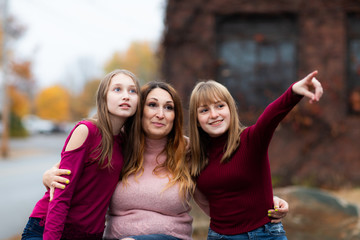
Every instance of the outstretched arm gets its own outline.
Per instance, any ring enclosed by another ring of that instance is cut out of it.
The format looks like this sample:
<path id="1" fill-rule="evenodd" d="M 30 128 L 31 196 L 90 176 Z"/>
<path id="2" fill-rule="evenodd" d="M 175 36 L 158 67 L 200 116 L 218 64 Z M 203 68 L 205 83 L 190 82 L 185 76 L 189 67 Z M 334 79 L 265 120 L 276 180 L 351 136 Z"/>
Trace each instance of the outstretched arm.
<path id="1" fill-rule="evenodd" d="M 301 80 L 297 82 L 292 86 L 292 90 L 295 94 L 302 95 L 309 98 L 310 99 L 309 101 L 310 103 L 317 102 L 319 101 L 323 93 L 323 89 L 320 82 L 314 77 L 318 74 L 318 71 L 313 71 L 313 72 L 309 74 L 304 78 Z"/>

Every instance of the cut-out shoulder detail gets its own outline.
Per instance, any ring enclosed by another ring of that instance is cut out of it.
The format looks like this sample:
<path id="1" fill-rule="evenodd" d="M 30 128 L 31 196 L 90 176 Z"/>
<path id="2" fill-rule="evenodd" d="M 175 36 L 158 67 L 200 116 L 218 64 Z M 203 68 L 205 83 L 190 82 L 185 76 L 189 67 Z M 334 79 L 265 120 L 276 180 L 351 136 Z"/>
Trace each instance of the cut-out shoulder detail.
<path id="1" fill-rule="evenodd" d="M 88 136 L 89 132 L 89 131 L 88 127 L 84 124 L 80 124 L 80 125 L 76 127 L 76 128 L 73 132 L 66 147 L 65 151 L 70 151 L 79 148 L 85 141 Z"/>

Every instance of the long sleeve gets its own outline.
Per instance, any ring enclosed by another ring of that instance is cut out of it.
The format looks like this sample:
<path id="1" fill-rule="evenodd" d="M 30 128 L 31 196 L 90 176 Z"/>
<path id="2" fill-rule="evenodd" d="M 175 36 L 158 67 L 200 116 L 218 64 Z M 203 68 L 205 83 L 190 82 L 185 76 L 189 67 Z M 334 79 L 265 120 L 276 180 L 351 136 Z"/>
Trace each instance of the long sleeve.
<path id="1" fill-rule="evenodd" d="M 103 166 L 99 166 L 98 147 L 102 140 L 101 135 L 95 123 L 86 120 L 78 123 L 71 132 L 65 142 L 61 155 L 61 159 L 60 168 L 70 169 L 72 173 L 67 178 L 71 181 L 64 190 L 56 189 L 53 201 L 49 203 L 49 190 L 36 204 L 31 216 L 42 218 L 45 222 L 45 230 L 43 236 L 44 239 L 86 239 L 90 240 L 102 238 L 105 225 L 105 217 L 110 201 L 112 195 L 119 180 L 121 170 L 123 166 L 122 143 L 123 140 L 120 135 L 114 136 L 113 143 L 113 149 L 111 163 L 111 168 L 105 167 L 109 160 L 105 161 Z M 85 124 L 89 130 L 89 134 L 82 146 L 71 151 L 65 151 L 66 146 L 75 128 L 81 124 Z"/>
<path id="2" fill-rule="evenodd" d="M 86 147 L 87 141 L 85 141 L 82 146 L 74 150 L 65 152 L 62 153 L 62 158 L 60 164 L 60 169 L 67 169 L 71 170 L 72 175 L 66 176 L 70 181 L 70 185 L 69 183 L 64 190 L 59 189 L 55 189 L 54 198 L 49 204 L 47 219 L 44 233 L 43 238 L 46 240 L 60 239 L 63 231 L 66 218 L 67 217 L 71 202 L 73 196 L 78 182 L 82 174 L 84 167 L 85 162 L 87 159 L 87 154 Z"/>
<path id="3" fill-rule="evenodd" d="M 281 96 L 267 106 L 263 112 L 259 117 L 256 123 L 250 129 L 248 133 L 258 140 L 261 146 L 268 146 L 275 130 L 279 124 L 284 118 L 302 98 L 303 96 L 296 95 L 292 91 L 292 84 Z"/>

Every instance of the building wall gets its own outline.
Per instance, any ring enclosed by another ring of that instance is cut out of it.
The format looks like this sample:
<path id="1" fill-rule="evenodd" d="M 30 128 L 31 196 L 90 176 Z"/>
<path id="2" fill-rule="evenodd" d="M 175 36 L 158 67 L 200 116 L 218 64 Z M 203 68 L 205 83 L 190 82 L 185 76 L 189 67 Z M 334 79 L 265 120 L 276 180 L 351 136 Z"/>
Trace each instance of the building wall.
<path id="1" fill-rule="evenodd" d="M 216 79 L 219 61 L 216 55 L 216 17 L 221 15 L 262 14 L 271 15 L 292 14 L 297 17 L 298 43 L 297 75 L 301 78 L 315 69 L 319 70 L 318 76 L 324 87 L 325 93 L 320 103 L 312 106 L 304 100 L 286 117 L 279 127 L 272 141 L 269 151 L 274 184 L 280 186 L 291 184 L 301 184 L 332 188 L 360 185 L 360 176 L 357 172 L 360 166 L 360 116 L 355 114 L 349 114 L 348 109 L 347 74 L 347 37 L 346 26 L 348 13 L 360 13 L 360 0 L 290 0 L 211 0 L 168 0 L 165 23 L 166 29 L 163 39 L 163 59 L 162 74 L 164 79 L 174 85 L 183 98 L 185 113 L 187 113 L 189 96 L 193 87 L 198 80 L 205 79 Z M 253 123 L 257 118 L 248 117 L 253 115 L 241 112 L 239 117 Z"/>

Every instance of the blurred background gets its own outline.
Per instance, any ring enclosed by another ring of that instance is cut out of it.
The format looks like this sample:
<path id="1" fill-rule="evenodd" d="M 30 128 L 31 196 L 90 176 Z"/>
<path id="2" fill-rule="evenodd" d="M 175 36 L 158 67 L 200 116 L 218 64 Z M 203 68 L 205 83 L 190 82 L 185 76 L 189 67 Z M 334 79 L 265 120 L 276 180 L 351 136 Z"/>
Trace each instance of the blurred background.
<path id="1" fill-rule="evenodd" d="M 236 100 L 240 111 L 240 119 L 246 125 L 253 124 L 266 106 L 295 82 L 314 70 L 318 70 L 325 93 L 320 103 L 311 105 L 303 100 L 281 123 L 274 136 L 269 150 L 275 194 L 284 198 L 290 203 L 290 212 L 283 222 L 289 239 L 360 239 L 360 224 L 358 207 L 360 203 L 360 150 L 359 146 L 360 130 L 360 0 L 293 0 L 289 1 L 275 0 L 211 0 L 150 0 L 107 0 L 48 1 L 42 0 L 0 0 L 0 86 L 0 132 L 1 136 L 0 179 L 1 196 L 0 201 L 0 240 L 18 238 L 35 203 L 45 191 L 41 178 L 44 171 L 59 160 L 60 152 L 68 132 L 76 122 L 91 115 L 94 110 L 96 89 L 102 76 L 116 68 L 125 68 L 135 73 L 143 84 L 148 81 L 159 80 L 170 82 L 182 96 L 186 115 L 190 92 L 197 81 L 203 79 L 215 79 L 228 87 Z M 208 220 L 194 204 L 192 214 L 194 218 L 194 239 L 206 239 Z"/>

